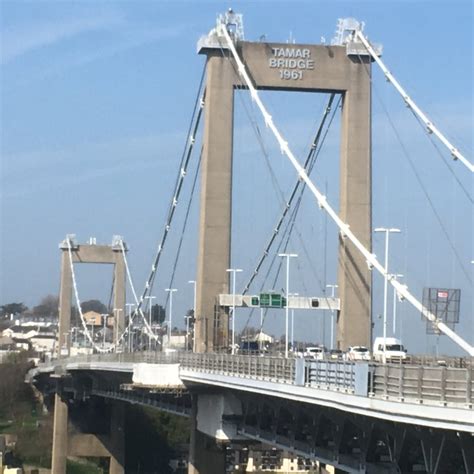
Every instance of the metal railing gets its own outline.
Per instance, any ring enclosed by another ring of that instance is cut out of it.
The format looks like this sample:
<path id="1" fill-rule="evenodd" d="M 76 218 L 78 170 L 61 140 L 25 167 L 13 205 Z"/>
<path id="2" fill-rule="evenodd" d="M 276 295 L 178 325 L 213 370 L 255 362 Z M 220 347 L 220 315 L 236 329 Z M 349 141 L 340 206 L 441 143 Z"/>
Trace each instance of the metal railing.
<path id="1" fill-rule="evenodd" d="M 356 363 L 347 361 L 325 361 L 308 361 L 305 363 L 306 367 L 306 376 L 305 381 L 308 386 L 330 390 L 345 391 L 343 392 L 355 393 L 355 375 Z"/>
<path id="2" fill-rule="evenodd" d="M 430 405 L 453 406 L 471 409 L 474 401 L 474 367 L 470 365 L 463 368 L 415 365 L 409 364 L 382 364 L 362 362 L 301 359 L 264 356 L 179 352 L 169 354 L 152 352 L 114 354 L 99 354 L 55 360 L 53 366 L 63 366 L 68 363 L 90 363 L 95 362 L 128 363 L 179 364 L 182 369 L 192 372 L 259 380 L 303 386 L 319 389 L 392 400 L 400 402 L 422 403 Z"/>
<path id="3" fill-rule="evenodd" d="M 391 399 L 396 399 L 400 401 L 414 401 L 425 404 L 458 405 L 464 405 L 470 408 L 474 399 L 473 367 L 462 368 L 421 366 L 388 365 L 376 364 L 373 368 L 372 386 L 371 391 L 375 397 Z"/>

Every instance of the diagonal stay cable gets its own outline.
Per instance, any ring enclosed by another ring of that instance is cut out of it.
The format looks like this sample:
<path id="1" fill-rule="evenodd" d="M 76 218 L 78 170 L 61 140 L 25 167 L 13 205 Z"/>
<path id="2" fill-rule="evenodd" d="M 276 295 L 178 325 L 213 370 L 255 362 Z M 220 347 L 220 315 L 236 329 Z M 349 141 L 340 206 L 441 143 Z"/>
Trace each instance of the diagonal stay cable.
<path id="1" fill-rule="evenodd" d="M 249 76 L 244 65 L 241 60 L 231 37 L 224 24 L 218 24 L 218 32 L 226 41 L 238 66 L 239 72 L 246 84 L 253 99 L 260 110 L 266 124 L 273 134 L 279 145 L 282 152 L 288 159 L 301 177 L 306 183 L 321 209 L 325 210 L 338 227 L 343 238 L 347 238 L 365 259 L 368 265 L 379 273 L 400 294 L 440 330 L 472 356 L 474 356 L 474 347 L 450 328 L 446 324 L 430 311 L 408 290 L 408 286 L 398 282 L 378 260 L 376 256 L 364 245 L 352 231 L 349 224 L 343 221 L 335 211 L 326 198 L 311 180 L 292 152 L 287 141 L 282 136 L 260 98 L 257 90 Z"/>
<path id="2" fill-rule="evenodd" d="M 368 75 L 378 101 L 384 112 L 403 152 L 403 155 L 409 164 L 416 179 L 439 225 L 441 230 L 445 237 L 461 269 L 468 281 L 472 284 L 472 280 L 446 228 L 443 223 L 440 215 L 435 206 L 425 185 L 424 184 L 412 158 L 395 125 L 387 108 L 378 91 L 378 89 L 373 82 L 366 64 L 363 62 L 365 71 Z M 358 55 L 360 61 L 362 61 L 360 55 Z"/>
<path id="3" fill-rule="evenodd" d="M 182 187 L 194 146 L 195 142 L 195 138 L 199 125 L 203 110 L 205 95 L 205 91 L 201 94 L 205 73 L 205 68 L 204 68 L 199 86 L 192 117 L 194 120 L 194 125 L 192 121 L 189 128 L 191 132 L 187 137 L 186 144 L 182 156 L 174 192 L 169 207 L 168 214 L 162 236 L 155 255 L 148 279 L 146 280 L 145 287 L 140 298 L 135 313 L 140 309 L 143 304 L 145 297 L 152 289 L 160 259 L 168 236 L 172 220 L 175 213 L 178 200 Z"/>
<path id="4" fill-rule="evenodd" d="M 194 176 L 189 198 L 186 210 L 183 224 L 177 249 L 174 262 L 171 276 L 169 281 L 168 288 L 172 288 L 176 271 L 178 266 L 179 259 L 181 254 L 181 250 L 185 235 L 188 221 L 195 191 L 199 175 L 199 171 L 201 163 L 202 155 L 202 148 L 200 153 Z M 169 293 L 168 291 L 165 303 L 165 307 L 167 306 L 169 298 Z"/>
<path id="5" fill-rule="evenodd" d="M 254 280 L 258 274 L 276 238 L 296 196 L 302 184 L 303 183 L 298 177 L 296 182 L 288 199 L 279 220 L 276 225 L 273 232 L 264 249 L 263 253 L 258 262 L 253 273 L 244 288 L 241 294 L 246 294 Z M 327 118 L 331 109 L 335 94 L 331 94 L 328 104 L 325 110 L 320 124 L 304 164 L 304 168 L 310 173 L 322 147 L 318 147 L 322 132 Z M 330 126 L 334 117 L 334 113 L 329 124 Z M 325 138 L 328 132 L 322 137 Z M 313 166 L 311 164 L 313 160 Z"/>
<path id="6" fill-rule="evenodd" d="M 298 178 L 282 214 L 256 267 L 249 281 L 244 288 L 243 295 L 248 291 L 250 286 L 258 274 L 276 238 L 279 234 L 283 223 L 292 205 L 293 201 L 298 194 L 296 203 L 292 210 L 279 244 L 275 252 L 266 274 L 260 287 L 260 291 L 262 291 L 274 265 L 276 257 L 285 241 L 283 252 L 286 251 L 290 238 L 296 223 L 296 217 L 300 207 L 306 185 Z M 340 97 L 333 111 L 323 135 L 322 132 L 328 115 L 331 110 L 335 94 L 332 94 L 329 100 L 304 165 L 310 175 L 322 149 L 340 103 Z M 297 230 L 298 236 L 304 252 L 308 261 L 312 261 L 304 242 L 301 233 Z M 323 286 L 320 278 L 315 269 L 314 265 L 309 265 L 312 271 L 321 288 Z M 280 262 L 272 285 L 272 289 L 275 285 L 281 270 L 281 262 Z M 246 329 L 254 313 L 254 308 L 252 308 L 248 317 L 245 327 Z M 265 315 L 262 321 L 262 326 L 267 314 L 267 309 Z"/>

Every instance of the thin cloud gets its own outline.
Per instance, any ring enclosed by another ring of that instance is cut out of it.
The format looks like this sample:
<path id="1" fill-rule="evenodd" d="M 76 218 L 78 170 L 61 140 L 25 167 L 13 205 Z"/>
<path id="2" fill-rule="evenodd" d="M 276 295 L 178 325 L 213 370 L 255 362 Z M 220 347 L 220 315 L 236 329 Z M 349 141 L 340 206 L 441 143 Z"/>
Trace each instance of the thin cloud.
<path id="1" fill-rule="evenodd" d="M 62 21 L 37 23 L 30 24 L 19 27 L 6 29 L 2 34 L 2 41 L 0 63 L 6 64 L 21 56 L 44 47 L 51 46 L 62 41 L 87 32 L 105 30 L 115 27 L 121 24 L 123 20 L 118 14 L 111 14 L 97 18 L 95 17 L 75 19 L 67 19 Z"/>
<path id="2" fill-rule="evenodd" d="M 56 76 L 67 70 L 83 66 L 98 60 L 114 56 L 120 53 L 158 41 L 178 37 L 185 29 L 181 25 L 174 28 L 168 28 L 149 30 L 143 30 L 139 29 L 127 31 L 120 40 L 116 39 L 113 44 L 96 49 L 77 53 L 70 57 L 62 60 L 58 65 L 57 60 L 54 65 L 48 69 L 43 68 L 41 72 L 34 77 L 25 80 L 22 84 L 28 83 L 32 81 L 40 79 L 42 80 Z"/>

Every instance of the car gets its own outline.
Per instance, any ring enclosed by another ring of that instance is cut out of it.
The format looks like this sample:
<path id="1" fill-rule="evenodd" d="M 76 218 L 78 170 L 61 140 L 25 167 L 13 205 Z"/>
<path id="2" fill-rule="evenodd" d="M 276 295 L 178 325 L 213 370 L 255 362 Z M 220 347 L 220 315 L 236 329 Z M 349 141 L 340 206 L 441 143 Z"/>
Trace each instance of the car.
<path id="1" fill-rule="evenodd" d="M 371 355 L 370 351 L 367 347 L 363 346 L 350 346 L 346 354 L 346 358 L 347 360 L 356 361 L 370 361 L 371 359 Z"/>
<path id="2" fill-rule="evenodd" d="M 328 359 L 335 360 L 342 360 L 344 354 L 342 350 L 338 349 L 331 349 L 328 354 Z"/>
<path id="3" fill-rule="evenodd" d="M 317 360 L 321 360 L 324 359 L 324 358 L 326 351 L 325 347 L 321 346 L 316 346 L 314 347 L 308 347 L 305 349 L 304 356 L 306 358 L 312 358 Z"/>

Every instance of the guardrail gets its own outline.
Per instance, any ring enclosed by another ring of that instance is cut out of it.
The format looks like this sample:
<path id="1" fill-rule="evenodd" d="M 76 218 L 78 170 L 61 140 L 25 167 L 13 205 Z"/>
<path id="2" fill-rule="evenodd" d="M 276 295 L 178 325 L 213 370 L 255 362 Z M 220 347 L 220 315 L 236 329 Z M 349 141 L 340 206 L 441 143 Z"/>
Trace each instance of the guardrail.
<path id="1" fill-rule="evenodd" d="M 320 389 L 406 402 L 472 408 L 474 399 L 474 366 L 462 368 L 369 363 L 365 362 L 317 360 L 262 356 L 236 355 L 213 353 L 209 354 L 179 352 L 167 354 L 163 353 L 142 352 L 140 353 L 100 354 L 56 360 L 52 365 L 59 366 L 72 362 L 76 363 L 99 362 L 128 363 L 180 364 L 183 369 L 196 372 L 260 380 L 304 386 Z"/>
<path id="2" fill-rule="evenodd" d="M 382 365 L 378 364 L 373 367 L 372 374 L 372 384 L 371 391 L 375 397 L 391 398 L 401 401 L 415 401 L 419 403 L 448 405 L 452 404 L 461 405 L 471 408 L 474 398 L 474 392 L 473 367 L 468 367 L 463 369 L 447 367 Z"/>

